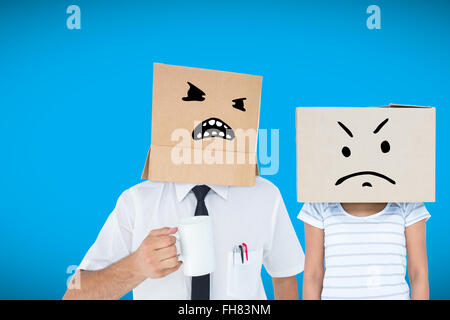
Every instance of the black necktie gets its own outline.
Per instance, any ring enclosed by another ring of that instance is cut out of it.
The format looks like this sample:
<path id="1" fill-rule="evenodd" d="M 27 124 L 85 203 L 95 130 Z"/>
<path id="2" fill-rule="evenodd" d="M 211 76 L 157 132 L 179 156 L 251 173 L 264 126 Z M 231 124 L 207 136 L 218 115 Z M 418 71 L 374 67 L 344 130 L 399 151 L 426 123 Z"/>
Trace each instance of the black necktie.
<path id="1" fill-rule="evenodd" d="M 192 277 L 191 290 L 191 300 L 210 300 L 210 273 L 202 276 Z M 209 215 L 204 201 L 206 196 L 210 189 L 210 187 L 203 185 L 198 185 L 194 187 L 193 186 L 192 190 L 196 197 L 197 201 L 197 205 L 195 211 L 195 216 Z"/>

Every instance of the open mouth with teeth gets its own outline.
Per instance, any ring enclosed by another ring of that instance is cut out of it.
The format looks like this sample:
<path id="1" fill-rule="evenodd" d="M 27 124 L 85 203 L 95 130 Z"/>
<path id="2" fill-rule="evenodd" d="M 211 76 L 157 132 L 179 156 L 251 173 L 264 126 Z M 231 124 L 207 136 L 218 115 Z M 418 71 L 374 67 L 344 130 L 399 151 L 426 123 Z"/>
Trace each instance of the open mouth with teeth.
<path id="1" fill-rule="evenodd" d="M 228 140 L 233 140 L 235 136 L 233 129 L 223 121 L 217 118 L 209 118 L 200 123 L 196 126 L 192 132 L 192 138 L 195 140 L 200 140 L 206 138 L 222 138 Z"/>

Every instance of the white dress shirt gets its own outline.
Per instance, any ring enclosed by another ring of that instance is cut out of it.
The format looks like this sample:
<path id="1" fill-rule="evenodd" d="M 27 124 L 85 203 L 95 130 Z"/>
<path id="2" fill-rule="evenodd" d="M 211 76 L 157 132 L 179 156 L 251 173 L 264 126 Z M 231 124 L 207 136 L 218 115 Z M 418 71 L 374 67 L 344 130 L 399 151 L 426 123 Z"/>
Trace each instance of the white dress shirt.
<path id="1" fill-rule="evenodd" d="M 256 177 L 255 186 L 249 187 L 208 185 L 212 188 L 205 198 L 205 203 L 213 222 L 216 269 L 211 275 L 211 286 L 210 295 L 211 299 L 267 299 L 261 277 L 262 264 L 272 277 L 286 277 L 295 275 L 303 271 L 304 261 L 304 254 L 292 225 L 279 191 L 272 183 L 262 177 Z M 79 269 L 88 270 L 102 269 L 135 251 L 151 230 L 166 227 L 175 227 L 181 219 L 193 216 L 197 202 L 192 190 L 193 184 L 145 181 L 123 192 L 119 198 L 115 208 L 108 218 L 96 240 L 80 264 Z M 191 278 L 183 275 L 182 265 L 179 270 L 163 278 L 145 280 L 133 290 L 133 299 L 190 299 L 191 289 Z M 244 242 L 248 245 L 249 261 L 245 264 L 233 263 L 233 247 Z"/>

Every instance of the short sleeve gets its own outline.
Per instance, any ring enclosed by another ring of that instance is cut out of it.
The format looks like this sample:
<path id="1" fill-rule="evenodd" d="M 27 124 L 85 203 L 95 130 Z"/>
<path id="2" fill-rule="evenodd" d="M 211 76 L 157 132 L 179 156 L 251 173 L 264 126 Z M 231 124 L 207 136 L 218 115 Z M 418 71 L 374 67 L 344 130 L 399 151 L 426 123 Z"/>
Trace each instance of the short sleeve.
<path id="1" fill-rule="evenodd" d="M 303 271 L 304 265 L 304 253 L 292 224 L 280 193 L 274 207 L 274 213 L 272 223 L 272 230 L 269 244 L 264 253 L 264 259 L 263 263 L 268 273 L 273 277 L 286 277 L 293 276 Z"/>
<path id="2" fill-rule="evenodd" d="M 430 214 L 423 203 L 406 203 L 405 206 L 405 226 L 407 227 L 420 221 L 425 219 L 425 221 L 429 219 L 431 216 Z"/>
<path id="3" fill-rule="evenodd" d="M 322 204 L 320 203 L 311 203 L 305 202 L 297 218 L 308 224 L 320 229 L 324 229 L 324 221 L 322 211 L 323 213 Z"/>
<path id="4" fill-rule="evenodd" d="M 92 271 L 102 269 L 116 262 L 131 253 L 133 223 L 134 219 L 134 210 L 126 190 L 119 198 L 114 209 L 103 226 L 95 242 L 90 248 L 83 259 L 78 268 L 79 269 Z"/>

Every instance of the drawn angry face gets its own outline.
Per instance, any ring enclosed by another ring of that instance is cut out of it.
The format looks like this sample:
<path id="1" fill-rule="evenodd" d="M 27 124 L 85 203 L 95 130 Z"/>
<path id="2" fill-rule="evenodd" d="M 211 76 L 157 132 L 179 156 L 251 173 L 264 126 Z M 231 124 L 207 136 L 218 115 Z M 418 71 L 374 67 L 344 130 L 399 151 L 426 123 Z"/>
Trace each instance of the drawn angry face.
<path id="1" fill-rule="evenodd" d="M 191 152 L 192 160 L 201 149 L 208 155 L 219 157 L 221 152 L 230 159 L 239 153 L 247 158 L 252 157 L 256 150 L 262 77 L 237 73 L 160 64 L 155 64 L 153 77 L 152 118 L 152 147 L 161 146 L 164 151 L 165 161 L 178 162 L 168 158 L 181 153 L 185 160 L 191 157 L 187 154 Z"/>
<path id="2" fill-rule="evenodd" d="M 204 120 L 196 126 L 192 132 L 192 138 L 195 140 L 201 140 L 207 138 L 220 138 L 228 140 L 233 140 L 235 137 L 235 133 L 233 129 L 226 122 L 221 119 L 215 117 L 211 117 Z M 202 90 L 192 83 L 188 81 L 187 83 L 189 86 L 186 97 L 182 97 L 182 101 L 191 102 L 193 101 L 202 102 L 206 100 L 206 93 Z M 231 107 L 242 112 L 245 112 L 244 102 L 247 98 L 237 98 L 230 101 L 230 107 Z"/>
<path id="3" fill-rule="evenodd" d="M 394 185 L 397 183 L 394 180 L 387 176 L 381 173 L 373 171 L 360 171 L 351 173 L 340 178 L 335 182 L 335 185 L 338 186 L 343 183 L 349 179 L 360 176 L 367 176 L 368 181 L 362 182 L 362 187 L 373 187 L 370 177 L 377 177 L 383 179 L 388 182 Z M 383 153 L 388 153 L 391 148 L 389 143 L 386 139 L 380 143 L 380 151 Z M 344 130 L 349 137 L 353 139 L 354 136 L 350 129 L 347 128 L 342 122 L 338 121 L 338 125 Z M 350 158 L 352 154 L 350 149 L 348 146 L 344 146 L 341 151 L 342 155 L 346 158 Z M 373 134 L 377 134 L 386 124 L 389 120 L 388 117 L 377 126 L 373 132 Z"/>
<path id="4" fill-rule="evenodd" d="M 300 107 L 296 109 L 298 202 L 411 202 L 434 198 L 435 142 L 434 134 L 435 112 L 434 108 L 394 105 L 379 107 Z"/>

